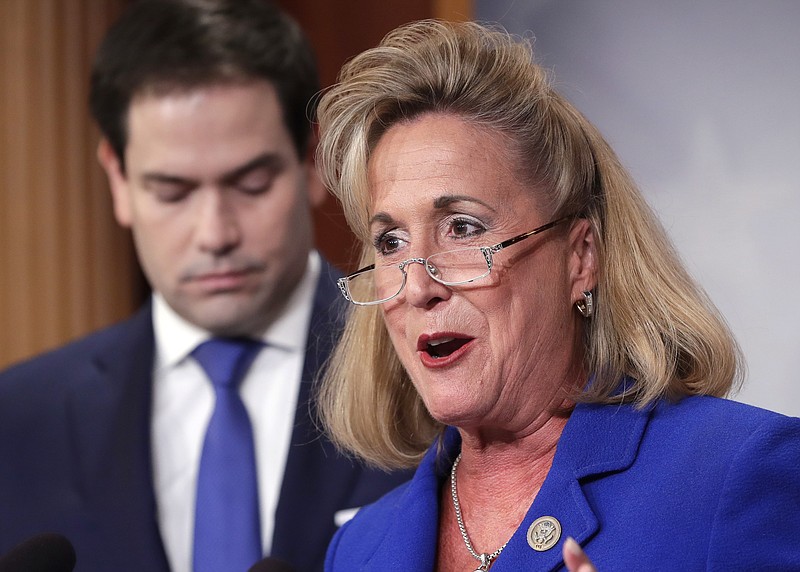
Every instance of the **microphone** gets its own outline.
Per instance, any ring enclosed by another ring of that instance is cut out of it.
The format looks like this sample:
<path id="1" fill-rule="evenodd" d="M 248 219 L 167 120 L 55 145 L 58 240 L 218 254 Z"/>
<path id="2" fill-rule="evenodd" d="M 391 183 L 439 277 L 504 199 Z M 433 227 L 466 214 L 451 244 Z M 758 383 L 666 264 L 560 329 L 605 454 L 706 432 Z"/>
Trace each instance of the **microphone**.
<path id="1" fill-rule="evenodd" d="M 271 557 L 267 557 L 254 564 L 247 572 L 296 572 L 295 568 L 289 564 L 276 558 Z"/>
<path id="2" fill-rule="evenodd" d="M 53 533 L 43 533 L 28 539 L 15 546 L 7 553 L 0 558 L 0 572 L 72 572 L 76 562 L 76 556 L 74 548 L 68 539 L 61 535 Z"/>

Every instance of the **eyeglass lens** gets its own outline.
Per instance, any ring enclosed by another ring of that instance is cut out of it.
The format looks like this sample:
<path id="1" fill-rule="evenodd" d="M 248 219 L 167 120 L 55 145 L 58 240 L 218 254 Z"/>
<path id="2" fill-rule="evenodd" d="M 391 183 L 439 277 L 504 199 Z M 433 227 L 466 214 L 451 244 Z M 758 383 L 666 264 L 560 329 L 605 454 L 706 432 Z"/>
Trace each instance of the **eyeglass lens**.
<path id="1" fill-rule="evenodd" d="M 488 275 L 489 267 L 483 251 L 476 247 L 443 252 L 432 255 L 427 259 L 426 271 L 434 279 L 442 283 L 450 285 L 467 283 Z M 410 270 L 409 263 L 403 270 L 399 264 L 383 265 L 348 279 L 348 289 L 352 300 L 357 303 L 368 303 L 387 300 L 399 294 L 406 280 L 405 273 Z"/>

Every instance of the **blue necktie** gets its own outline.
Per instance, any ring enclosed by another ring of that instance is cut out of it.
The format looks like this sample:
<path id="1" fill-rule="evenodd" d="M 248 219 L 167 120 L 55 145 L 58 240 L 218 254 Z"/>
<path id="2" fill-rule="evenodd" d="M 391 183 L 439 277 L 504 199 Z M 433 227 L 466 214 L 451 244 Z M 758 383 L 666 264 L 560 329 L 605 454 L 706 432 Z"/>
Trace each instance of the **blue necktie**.
<path id="1" fill-rule="evenodd" d="M 262 557 L 257 480 L 253 436 L 249 417 L 238 392 L 238 385 L 263 344 L 254 340 L 214 338 L 199 345 L 192 353 L 213 383 L 216 397 L 216 404 L 206 432 L 198 475 L 194 537 L 193 572 L 245 571 Z"/>

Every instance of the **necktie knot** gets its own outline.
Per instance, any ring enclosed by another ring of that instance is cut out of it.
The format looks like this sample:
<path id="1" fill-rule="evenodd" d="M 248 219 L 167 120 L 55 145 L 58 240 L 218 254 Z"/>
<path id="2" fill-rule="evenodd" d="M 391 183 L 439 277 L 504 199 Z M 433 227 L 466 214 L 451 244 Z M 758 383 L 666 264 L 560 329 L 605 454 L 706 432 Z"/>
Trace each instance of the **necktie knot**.
<path id="1" fill-rule="evenodd" d="M 213 338 L 202 343 L 192 352 L 192 356 L 196 359 L 213 383 L 215 390 L 226 388 L 236 388 L 258 353 L 263 348 L 263 342 L 244 338 Z"/>

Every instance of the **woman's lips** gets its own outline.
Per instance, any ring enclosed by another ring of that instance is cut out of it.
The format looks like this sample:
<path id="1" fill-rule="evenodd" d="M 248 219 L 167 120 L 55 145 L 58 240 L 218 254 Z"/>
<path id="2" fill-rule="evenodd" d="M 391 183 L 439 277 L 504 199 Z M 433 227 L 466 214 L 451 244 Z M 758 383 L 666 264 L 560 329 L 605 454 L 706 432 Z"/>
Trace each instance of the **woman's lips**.
<path id="1" fill-rule="evenodd" d="M 431 368 L 439 368 L 449 366 L 462 357 L 468 351 L 474 338 L 462 334 L 446 332 L 448 333 L 424 334 L 418 338 L 417 351 L 424 366 Z"/>

